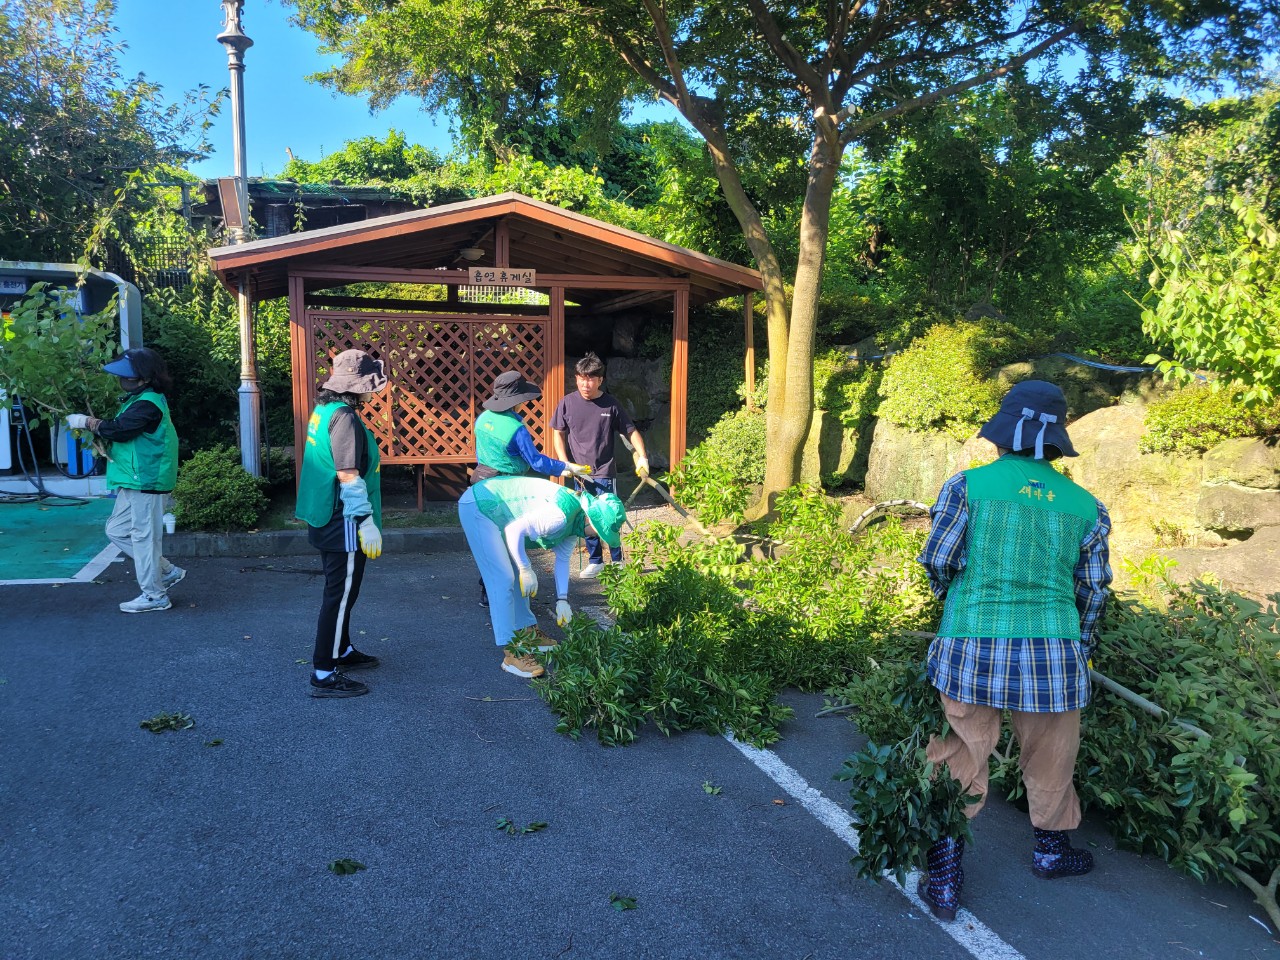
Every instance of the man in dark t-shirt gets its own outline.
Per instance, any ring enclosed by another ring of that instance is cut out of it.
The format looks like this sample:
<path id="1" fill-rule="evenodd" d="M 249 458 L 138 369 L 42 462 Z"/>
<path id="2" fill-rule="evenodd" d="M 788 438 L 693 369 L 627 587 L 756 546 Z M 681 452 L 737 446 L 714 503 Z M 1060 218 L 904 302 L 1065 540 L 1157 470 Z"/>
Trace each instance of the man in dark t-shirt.
<path id="1" fill-rule="evenodd" d="M 642 478 L 648 476 L 649 466 L 643 438 L 628 415 L 615 398 L 602 390 L 606 367 L 597 355 L 589 353 L 575 364 L 577 390 L 559 401 L 552 420 L 553 444 L 558 458 L 592 467 L 590 478 L 576 478 L 580 488 L 593 495 L 616 492 L 617 473 L 613 454 L 615 433 L 628 439 L 634 450 L 634 464 L 637 475 Z M 602 546 L 599 538 L 588 536 L 585 540 L 590 560 L 579 575 L 586 580 L 596 578 L 604 567 Z M 611 558 L 614 563 L 622 563 L 622 548 L 610 547 Z"/>

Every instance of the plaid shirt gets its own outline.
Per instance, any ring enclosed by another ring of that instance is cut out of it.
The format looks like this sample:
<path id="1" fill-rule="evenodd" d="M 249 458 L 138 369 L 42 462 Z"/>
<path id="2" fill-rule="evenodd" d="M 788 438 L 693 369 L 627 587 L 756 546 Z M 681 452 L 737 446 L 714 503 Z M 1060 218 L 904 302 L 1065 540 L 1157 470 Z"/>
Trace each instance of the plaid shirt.
<path id="1" fill-rule="evenodd" d="M 1081 543 L 1079 560 L 1074 570 L 1076 606 L 1080 613 L 1081 641 L 1068 638 L 966 638 L 938 637 L 929 645 L 928 671 L 932 684 L 945 694 L 958 701 L 1029 712 L 1060 712 L 1083 708 L 1089 701 L 1091 689 L 1087 663 L 1096 645 L 1098 625 L 1106 604 L 1111 574 L 1108 545 L 1111 522 L 1105 506 L 1098 500 L 1098 520 Z M 966 566 L 968 510 L 965 475 L 960 472 L 945 483 L 931 512 L 932 530 L 918 561 L 925 567 L 934 595 L 944 599 L 950 583 Z"/>

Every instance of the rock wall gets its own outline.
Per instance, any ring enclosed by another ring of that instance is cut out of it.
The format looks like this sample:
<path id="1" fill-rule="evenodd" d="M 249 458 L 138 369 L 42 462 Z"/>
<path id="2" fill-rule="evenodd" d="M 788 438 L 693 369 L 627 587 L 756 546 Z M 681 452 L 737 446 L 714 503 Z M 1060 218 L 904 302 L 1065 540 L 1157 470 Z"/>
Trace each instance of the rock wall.
<path id="1" fill-rule="evenodd" d="M 1156 551 L 1178 560 L 1174 575 L 1183 579 L 1213 573 L 1238 590 L 1260 598 L 1280 590 L 1280 568 L 1273 562 L 1280 547 L 1280 441 L 1253 438 L 1224 441 L 1202 455 L 1142 453 L 1139 448 L 1146 408 L 1144 397 L 1135 392 L 1120 396 L 1129 401 L 1098 408 L 1068 425 L 1079 456 L 1058 461 L 1066 474 L 1104 501 L 1113 519 L 1113 566 L 1123 579 L 1122 559 L 1138 560 Z M 990 444 L 975 437 L 961 444 L 945 434 L 914 433 L 881 421 L 875 425 L 864 490 L 875 502 L 902 497 L 932 503 L 942 482 L 956 472 L 991 460 L 996 452 Z"/>

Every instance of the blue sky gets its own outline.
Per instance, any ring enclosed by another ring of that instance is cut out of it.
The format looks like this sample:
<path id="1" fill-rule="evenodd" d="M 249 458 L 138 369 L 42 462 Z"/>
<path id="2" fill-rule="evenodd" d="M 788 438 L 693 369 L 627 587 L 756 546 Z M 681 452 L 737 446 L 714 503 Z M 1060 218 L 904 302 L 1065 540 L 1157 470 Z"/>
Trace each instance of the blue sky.
<path id="1" fill-rule="evenodd" d="M 337 95 L 328 89 L 304 79 L 307 74 L 324 69 L 331 61 L 317 53 L 316 38 L 286 22 L 290 9 L 276 0 L 245 0 L 243 30 L 255 42 L 245 55 L 245 100 L 247 168 L 250 176 L 277 175 L 287 162 L 286 146 L 299 158 L 313 161 L 342 147 L 346 141 L 369 135 L 383 137 L 393 126 L 413 141 L 447 154 L 453 145 L 446 121 L 425 115 L 416 102 L 403 98 L 387 110 L 372 116 L 364 99 Z M 203 82 L 216 91 L 229 85 L 226 52 L 215 39 L 222 27 L 222 11 L 218 0 L 117 0 L 116 24 L 118 35 L 129 47 L 121 54 L 120 69 L 128 77 L 144 72 L 149 80 L 163 85 L 167 100 L 174 101 Z M 191 166 L 193 172 L 208 179 L 233 173 L 230 107 L 227 101 L 210 134 L 215 151 L 208 160 Z"/>

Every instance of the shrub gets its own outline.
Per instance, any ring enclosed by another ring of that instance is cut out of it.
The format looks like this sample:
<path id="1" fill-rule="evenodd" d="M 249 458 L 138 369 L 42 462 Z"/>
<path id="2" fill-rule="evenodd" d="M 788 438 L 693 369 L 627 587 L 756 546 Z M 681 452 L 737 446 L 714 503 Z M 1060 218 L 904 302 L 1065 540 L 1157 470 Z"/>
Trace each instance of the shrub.
<path id="1" fill-rule="evenodd" d="M 559 731 L 575 736 L 593 727 L 602 742 L 613 744 L 633 741 L 641 724 L 651 719 L 662 731 L 732 729 L 737 737 L 763 746 L 779 738 L 778 727 L 792 712 L 775 701 L 783 686 L 816 689 L 838 683 L 865 665 L 890 623 L 919 623 L 929 597 L 922 570 L 910 559 L 920 548 L 919 536 L 905 536 L 893 522 L 864 537 L 852 538 L 840 528 L 838 507 L 814 490 L 796 487 L 778 497 L 778 518 L 767 532 L 790 547 L 780 558 L 741 565 L 742 545 L 728 538 L 679 543 L 679 529 L 652 523 L 626 538 L 631 560 L 625 567 L 606 569 L 603 578 L 610 604 L 617 614 L 617 627 L 606 631 L 580 620 L 550 657 L 557 669 L 537 686 L 540 694 L 560 716 Z"/>
<path id="2" fill-rule="evenodd" d="M 1145 420 L 1145 431 L 1139 443 L 1142 452 L 1162 452 L 1185 453 L 1204 451 L 1224 440 L 1239 437 L 1274 435 L 1280 433 L 1280 403 L 1265 407 L 1246 408 L 1238 392 L 1215 390 L 1208 386 L 1194 386 L 1179 391 L 1153 403 L 1148 409 Z"/>
<path id="3" fill-rule="evenodd" d="M 671 475 L 671 482 L 677 497 L 697 511 L 704 523 L 716 523 L 742 514 L 746 508 L 751 485 L 763 483 L 766 446 L 766 422 L 764 413 L 743 408 L 724 415 L 701 444 L 691 451 Z"/>
<path id="4" fill-rule="evenodd" d="M 958 440 L 966 439 L 997 410 L 1002 394 L 1000 386 L 986 375 L 992 368 L 1015 357 L 1027 355 L 1033 345 L 1025 341 L 1014 328 L 1004 324 L 959 322 L 949 325 L 937 324 L 887 363 L 879 388 L 880 404 L 879 415 L 900 426 L 916 431 L 945 430 Z"/>
<path id="5" fill-rule="evenodd" d="M 241 465 L 239 452 L 233 447 L 219 445 L 199 452 L 181 466 L 174 491 L 175 515 L 178 524 L 185 528 L 200 530 L 232 531 L 253 529 L 270 502 L 264 492 L 265 481 L 246 472 Z"/>

